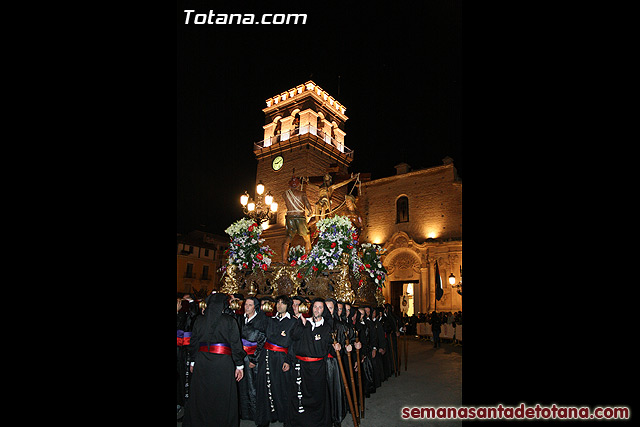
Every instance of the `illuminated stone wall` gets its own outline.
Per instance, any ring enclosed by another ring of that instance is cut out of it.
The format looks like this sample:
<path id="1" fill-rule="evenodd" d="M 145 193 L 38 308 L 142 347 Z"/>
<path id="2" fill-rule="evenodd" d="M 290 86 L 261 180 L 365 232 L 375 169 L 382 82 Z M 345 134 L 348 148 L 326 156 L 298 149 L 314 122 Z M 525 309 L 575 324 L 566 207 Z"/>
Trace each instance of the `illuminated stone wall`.
<path id="1" fill-rule="evenodd" d="M 405 232 L 416 242 L 423 242 L 429 238 L 443 240 L 462 237 L 462 182 L 457 180 L 454 165 L 449 164 L 379 179 L 364 183 L 362 187 L 362 195 L 358 204 L 366 224 L 362 237 L 365 242 L 384 243 L 396 232 Z M 396 202 L 401 195 L 408 197 L 409 222 L 396 223 Z"/>

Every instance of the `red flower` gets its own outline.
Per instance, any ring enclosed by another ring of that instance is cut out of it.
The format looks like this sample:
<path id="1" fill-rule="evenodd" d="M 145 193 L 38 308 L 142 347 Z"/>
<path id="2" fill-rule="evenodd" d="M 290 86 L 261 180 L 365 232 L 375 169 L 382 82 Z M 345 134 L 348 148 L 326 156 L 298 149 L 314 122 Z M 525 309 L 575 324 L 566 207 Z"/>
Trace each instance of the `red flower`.
<path id="1" fill-rule="evenodd" d="M 263 258 L 263 255 L 259 253 L 255 256 L 260 260 L 264 259 Z"/>
<path id="2" fill-rule="evenodd" d="M 370 264 L 365 264 L 366 268 L 370 268 L 371 267 Z"/>
<path id="3" fill-rule="evenodd" d="M 331 248 L 335 248 L 336 246 L 336 242 L 332 242 L 331 244 Z"/>
<path id="4" fill-rule="evenodd" d="M 264 271 L 266 271 L 268 267 L 267 264 L 262 264 L 261 267 Z"/>
<path id="5" fill-rule="evenodd" d="M 318 271 L 318 269 L 315 265 L 313 266 L 312 267 L 313 271 Z"/>
<path id="6" fill-rule="evenodd" d="M 363 283 L 364 281 L 364 279 L 360 279 L 359 283 L 360 287 Z"/>
<path id="7" fill-rule="evenodd" d="M 248 265 L 245 263 L 241 264 L 243 265 L 243 268 L 248 268 Z"/>
<path id="8" fill-rule="evenodd" d="M 297 276 L 298 278 L 302 278 L 303 277 L 301 273 L 299 272 L 298 271 Z"/>
<path id="9" fill-rule="evenodd" d="M 349 248 L 347 249 L 353 249 L 353 246 L 351 245 L 346 246 Z"/>
<path id="10" fill-rule="evenodd" d="M 294 260 L 292 260 L 290 265 L 293 266 L 297 265 L 296 264 L 296 261 Z"/>
<path id="11" fill-rule="evenodd" d="M 299 260 L 303 260 L 303 261 L 307 259 L 307 255 L 305 254 L 299 258 L 301 259 Z"/>
<path id="12" fill-rule="evenodd" d="M 360 265 L 359 270 L 360 271 L 364 271 L 365 269 L 364 265 Z"/>
<path id="13" fill-rule="evenodd" d="M 254 225 L 252 225 L 248 227 L 248 231 L 250 232 L 253 231 L 254 227 Z"/>
<path id="14" fill-rule="evenodd" d="M 377 279 L 380 280 L 382 280 L 382 277 L 379 275 L 377 275 Z"/>

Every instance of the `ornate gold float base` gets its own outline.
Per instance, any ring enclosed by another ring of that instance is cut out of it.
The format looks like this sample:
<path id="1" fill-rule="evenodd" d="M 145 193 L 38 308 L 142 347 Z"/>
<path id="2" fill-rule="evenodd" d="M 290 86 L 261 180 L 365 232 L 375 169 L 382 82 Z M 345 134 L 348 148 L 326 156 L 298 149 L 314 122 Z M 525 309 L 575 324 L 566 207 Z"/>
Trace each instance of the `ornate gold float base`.
<path id="1" fill-rule="evenodd" d="M 353 275 L 348 267 L 348 258 L 341 258 L 340 268 L 304 278 L 297 278 L 298 267 L 273 262 L 269 268 L 265 271 L 252 272 L 251 270 L 238 269 L 234 266 L 229 266 L 222 279 L 222 285 L 220 291 L 228 294 L 239 293 L 245 296 L 256 296 L 260 298 L 267 295 L 276 296 L 284 294 L 289 296 L 298 295 L 312 299 L 317 297 L 325 299 L 334 297 L 337 301 L 360 305 L 378 306 L 384 302 L 381 291 L 368 276 L 360 287 L 359 282 Z"/>

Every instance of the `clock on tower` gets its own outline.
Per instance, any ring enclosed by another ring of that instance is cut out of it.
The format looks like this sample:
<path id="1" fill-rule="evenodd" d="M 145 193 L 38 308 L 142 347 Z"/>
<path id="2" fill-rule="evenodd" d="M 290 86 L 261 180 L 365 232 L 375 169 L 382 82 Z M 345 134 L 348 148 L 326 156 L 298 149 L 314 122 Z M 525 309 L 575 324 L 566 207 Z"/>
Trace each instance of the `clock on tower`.
<path id="1" fill-rule="evenodd" d="M 279 155 L 275 157 L 272 162 L 272 167 L 274 171 L 278 171 L 283 165 L 284 161 L 282 156 L 280 155 Z"/>
<path id="2" fill-rule="evenodd" d="M 256 178 L 256 182 L 260 181 L 271 190 L 275 200 L 283 207 L 282 195 L 288 188 L 288 183 L 295 171 L 295 175 L 300 177 L 321 176 L 328 172 L 334 172 L 340 175 L 348 175 L 348 167 L 353 159 L 353 151 L 344 145 L 345 132 L 344 127 L 347 119 L 345 106 L 312 81 L 305 83 L 266 99 L 264 134 L 264 138 L 254 144 L 254 153 L 258 162 Z M 262 235 L 269 246 L 277 252 L 285 238 L 285 212 L 281 210 Z M 318 188 L 309 184 L 304 188 L 312 205 L 318 198 Z M 346 193 L 346 186 L 334 191 L 333 200 L 341 203 Z M 290 245 L 303 244 L 300 236 L 296 236 Z"/>

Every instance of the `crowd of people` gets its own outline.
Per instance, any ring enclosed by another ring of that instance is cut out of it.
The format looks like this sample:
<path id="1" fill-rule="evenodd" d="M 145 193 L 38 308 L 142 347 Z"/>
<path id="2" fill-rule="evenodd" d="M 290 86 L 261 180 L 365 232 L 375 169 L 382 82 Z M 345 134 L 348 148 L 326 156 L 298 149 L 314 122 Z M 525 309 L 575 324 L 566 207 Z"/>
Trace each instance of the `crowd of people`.
<path id="1" fill-rule="evenodd" d="M 311 301 L 301 296 L 287 297 L 244 298 L 241 294 L 212 293 L 203 301 L 195 301 L 188 295 L 178 295 L 177 325 L 177 375 L 178 379 L 177 410 L 184 427 L 203 426 L 238 426 L 240 419 L 254 421 L 257 426 L 265 426 L 277 421 L 288 427 L 339 426 L 350 413 L 355 426 L 366 408 L 366 399 L 399 370 L 398 338 L 404 330 L 402 319 L 395 315 L 390 305 L 375 307 L 344 304 L 333 299 L 315 299 Z"/>
<path id="2" fill-rule="evenodd" d="M 426 323 L 433 325 L 434 321 L 439 322 L 439 324 L 450 324 L 454 329 L 456 325 L 462 325 L 462 311 L 458 311 L 454 313 L 450 312 L 445 312 L 419 313 L 416 317 L 415 313 L 409 316 L 405 313 L 403 317 L 402 323 L 407 325 L 407 333 L 410 335 L 417 335 L 417 323 Z"/>

